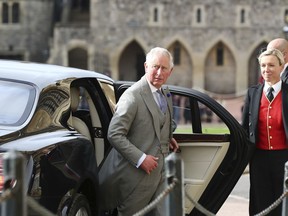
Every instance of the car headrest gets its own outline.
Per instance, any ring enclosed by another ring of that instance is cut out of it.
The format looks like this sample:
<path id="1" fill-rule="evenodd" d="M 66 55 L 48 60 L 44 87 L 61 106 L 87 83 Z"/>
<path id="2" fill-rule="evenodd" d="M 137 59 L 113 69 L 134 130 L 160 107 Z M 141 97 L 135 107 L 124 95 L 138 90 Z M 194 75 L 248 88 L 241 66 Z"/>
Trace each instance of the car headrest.
<path id="1" fill-rule="evenodd" d="M 72 112 L 73 112 L 77 111 L 78 105 L 79 107 L 80 97 L 80 92 L 79 88 L 73 87 L 72 86 L 70 90 L 71 100 L 71 108 Z"/>

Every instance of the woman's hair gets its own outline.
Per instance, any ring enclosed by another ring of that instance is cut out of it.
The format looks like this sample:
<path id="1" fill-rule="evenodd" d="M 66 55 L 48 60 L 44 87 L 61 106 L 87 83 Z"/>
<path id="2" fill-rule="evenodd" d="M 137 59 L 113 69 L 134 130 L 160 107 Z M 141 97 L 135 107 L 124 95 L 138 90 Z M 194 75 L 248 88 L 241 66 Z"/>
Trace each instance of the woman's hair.
<path id="1" fill-rule="evenodd" d="M 158 54 L 167 56 L 170 60 L 170 69 L 174 67 L 173 58 L 171 54 L 167 49 L 159 47 L 154 47 L 156 48 L 153 48 L 147 53 L 146 58 L 146 62 L 151 62 L 157 53 Z"/>
<path id="2" fill-rule="evenodd" d="M 266 50 L 259 55 L 258 60 L 260 64 L 260 62 L 262 57 L 264 56 L 268 56 L 272 55 L 276 57 L 277 57 L 277 58 L 279 61 L 280 66 L 284 64 L 285 63 L 283 54 L 282 53 L 282 52 L 277 49 L 268 49 Z"/>

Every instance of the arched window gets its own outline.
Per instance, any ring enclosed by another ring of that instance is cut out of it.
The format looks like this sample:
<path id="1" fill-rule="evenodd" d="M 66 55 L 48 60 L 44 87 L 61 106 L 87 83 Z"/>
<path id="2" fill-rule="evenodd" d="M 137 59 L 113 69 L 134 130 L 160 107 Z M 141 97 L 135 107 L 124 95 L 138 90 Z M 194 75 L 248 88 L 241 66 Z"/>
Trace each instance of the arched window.
<path id="1" fill-rule="evenodd" d="M 19 3 L 13 3 L 12 8 L 12 23 L 19 23 L 20 20 L 19 19 L 20 16 Z"/>
<path id="2" fill-rule="evenodd" d="M 90 0 L 71 0 L 71 5 L 72 9 L 76 9 L 80 11 L 89 11 Z"/>
<path id="3" fill-rule="evenodd" d="M 88 54 L 86 49 L 80 48 L 74 48 L 68 52 L 68 66 L 83 69 L 88 69 Z"/>
<path id="4" fill-rule="evenodd" d="M 181 63 L 181 48 L 179 43 L 177 42 L 174 47 L 173 52 L 174 64 L 176 65 L 180 65 Z"/>
<path id="5" fill-rule="evenodd" d="M 7 3 L 3 3 L 2 6 L 2 23 L 8 23 L 9 19 L 9 8 Z"/>
<path id="6" fill-rule="evenodd" d="M 14 3 L 10 1 L 8 2 L 2 3 L 2 23 L 19 23 L 20 21 L 20 4 L 21 3 L 17 2 Z"/>
<path id="7" fill-rule="evenodd" d="M 241 9 L 240 14 L 240 23 L 245 23 L 245 9 Z"/>
<path id="8" fill-rule="evenodd" d="M 197 23 L 201 23 L 202 19 L 202 15 L 201 10 L 199 7 L 196 11 L 196 19 Z"/>
<path id="9" fill-rule="evenodd" d="M 156 8 L 154 8 L 153 15 L 153 20 L 154 22 L 158 22 L 158 9 Z"/>
<path id="10" fill-rule="evenodd" d="M 216 65 L 219 66 L 223 66 L 224 64 L 224 48 L 222 43 L 219 43 L 216 49 Z"/>
<path id="11" fill-rule="evenodd" d="M 288 23 L 288 9 L 286 9 L 284 15 L 284 21 L 287 25 Z"/>

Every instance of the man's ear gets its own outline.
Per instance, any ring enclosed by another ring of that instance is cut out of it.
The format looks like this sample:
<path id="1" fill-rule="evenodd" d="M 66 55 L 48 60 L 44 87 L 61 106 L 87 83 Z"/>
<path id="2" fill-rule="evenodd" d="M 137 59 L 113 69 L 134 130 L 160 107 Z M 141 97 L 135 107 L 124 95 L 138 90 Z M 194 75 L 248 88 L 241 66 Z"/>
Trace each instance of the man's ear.
<path id="1" fill-rule="evenodd" d="M 144 64 L 145 74 L 147 72 L 146 67 L 147 69 L 148 65 L 145 61 Z"/>

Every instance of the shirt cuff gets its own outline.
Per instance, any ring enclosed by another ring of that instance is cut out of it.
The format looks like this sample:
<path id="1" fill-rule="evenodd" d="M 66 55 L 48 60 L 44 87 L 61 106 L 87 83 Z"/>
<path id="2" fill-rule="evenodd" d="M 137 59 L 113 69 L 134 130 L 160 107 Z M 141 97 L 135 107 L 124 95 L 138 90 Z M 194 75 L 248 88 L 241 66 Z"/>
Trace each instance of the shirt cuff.
<path id="1" fill-rule="evenodd" d="M 142 163 L 145 159 L 146 158 L 146 154 L 144 153 L 138 161 L 138 162 L 136 166 L 138 169 Z"/>

